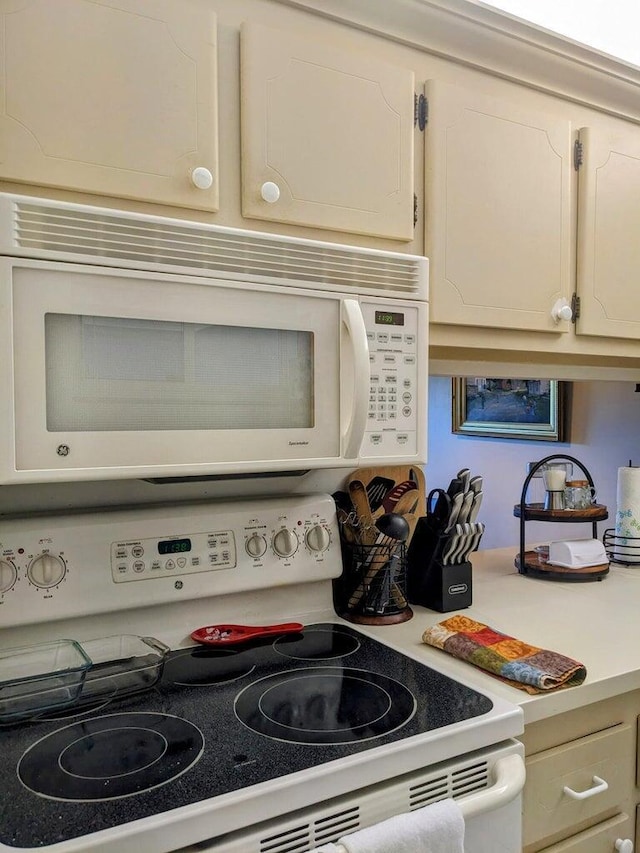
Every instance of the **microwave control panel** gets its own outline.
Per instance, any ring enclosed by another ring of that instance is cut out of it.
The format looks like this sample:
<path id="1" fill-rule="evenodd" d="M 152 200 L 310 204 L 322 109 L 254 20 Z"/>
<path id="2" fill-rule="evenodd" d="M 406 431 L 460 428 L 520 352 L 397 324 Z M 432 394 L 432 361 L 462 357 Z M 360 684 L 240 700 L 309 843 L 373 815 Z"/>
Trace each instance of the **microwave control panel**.
<path id="1" fill-rule="evenodd" d="M 361 307 L 367 332 L 370 367 L 370 381 L 367 426 L 361 452 L 364 457 L 379 457 L 408 455 L 417 453 L 418 407 L 426 405 L 421 388 L 421 372 L 418 360 L 418 326 L 419 308 L 415 305 L 369 303 L 363 302 Z"/>

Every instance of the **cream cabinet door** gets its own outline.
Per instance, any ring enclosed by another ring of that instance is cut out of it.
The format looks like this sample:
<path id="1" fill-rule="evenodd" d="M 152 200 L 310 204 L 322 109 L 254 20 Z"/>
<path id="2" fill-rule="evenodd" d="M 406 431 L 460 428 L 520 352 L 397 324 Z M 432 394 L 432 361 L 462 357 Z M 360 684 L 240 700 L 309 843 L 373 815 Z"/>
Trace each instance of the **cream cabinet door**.
<path id="1" fill-rule="evenodd" d="M 325 41 L 308 39 L 292 32 L 286 32 L 251 23 L 243 25 L 241 36 L 241 94 L 242 212 L 245 217 L 407 240 L 413 239 L 413 138 L 414 72 L 378 61 L 375 55 L 335 49 Z"/>
<path id="2" fill-rule="evenodd" d="M 554 321 L 551 311 L 558 298 L 571 299 L 573 242 L 571 204 L 572 136 L 570 123 L 510 102 L 436 81 L 428 82 L 429 117 L 426 134 L 426 253 L 430 259 L 431 301 L 431 322 L 550 332 L 569 332 L 571 323 Z"/>
<path id="3" fill-rule="evenodd" d="M 581 129 L 582 161 L 579 171 L 578 243 L 577 292 L 580 298 L 580 313 L 576 328 L 577 333 L 622 338 L 640 339 L 640 236 L 640 130 L 631 124 L 627 130 L 606 132 L 589 128 Z"/>
<path id="4" fill-rule="evenodd" d="M 216 18 L 201 5 L 168 0 L 0 0 L 0 22 L 3 59 L 0 65 L 0 88 L 3 94 L 0 110 L 0 176 L 5 179 L 208 210 L 218 210 L 218 187 L 216 92 Z"/>

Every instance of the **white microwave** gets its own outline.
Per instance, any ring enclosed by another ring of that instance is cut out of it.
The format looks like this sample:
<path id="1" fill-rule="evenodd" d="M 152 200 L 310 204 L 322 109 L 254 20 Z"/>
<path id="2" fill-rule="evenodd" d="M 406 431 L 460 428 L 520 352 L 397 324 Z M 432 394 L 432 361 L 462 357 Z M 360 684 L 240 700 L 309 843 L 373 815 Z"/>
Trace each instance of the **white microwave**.
<path id="1" fill-rule="evenodd" d="M 428 266 L 427 258 L 0 193 L 0 480 L 2 484 L 132 478 L 176 478 L 292 471 L 371 464 L 425 463 L 427 442 Z"/>

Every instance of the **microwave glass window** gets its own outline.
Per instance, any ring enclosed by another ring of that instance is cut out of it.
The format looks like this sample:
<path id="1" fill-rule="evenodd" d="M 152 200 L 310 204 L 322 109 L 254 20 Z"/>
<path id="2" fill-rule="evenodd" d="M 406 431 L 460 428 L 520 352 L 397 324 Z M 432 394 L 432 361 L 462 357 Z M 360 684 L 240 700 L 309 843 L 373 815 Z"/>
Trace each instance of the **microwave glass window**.
<path id="1" fill-rule="evenodd" d="M 309 331 L 47 313 L 45 317 L 45 340 L 48 431 L 196 430 L 281 429 L 314 427 L 314 336 Z"/>

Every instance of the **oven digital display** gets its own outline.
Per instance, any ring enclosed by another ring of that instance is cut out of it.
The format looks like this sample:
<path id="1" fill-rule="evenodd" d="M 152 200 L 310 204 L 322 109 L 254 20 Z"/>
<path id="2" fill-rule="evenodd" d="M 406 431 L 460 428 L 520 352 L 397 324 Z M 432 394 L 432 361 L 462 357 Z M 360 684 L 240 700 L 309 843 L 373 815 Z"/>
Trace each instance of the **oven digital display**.
<path id="1" fill-rule="evenodd" d="M 375 310 L 375 323 L 378 324 L 383 325 L 404 326 L 405 322 L 405 317 L 404 313 L 387 311 L 381 311 Z"/>
<path id="2" fill-rule="evenodd" d="M 183 538 L 181 539 L 167 540 L 158 542 L 158 551 L 160 555 L 173 554 L 187 552 L 191 551 L 192 546 L 191 539 L 187 538 Z"/>

